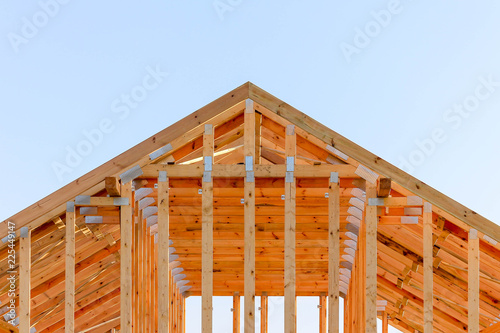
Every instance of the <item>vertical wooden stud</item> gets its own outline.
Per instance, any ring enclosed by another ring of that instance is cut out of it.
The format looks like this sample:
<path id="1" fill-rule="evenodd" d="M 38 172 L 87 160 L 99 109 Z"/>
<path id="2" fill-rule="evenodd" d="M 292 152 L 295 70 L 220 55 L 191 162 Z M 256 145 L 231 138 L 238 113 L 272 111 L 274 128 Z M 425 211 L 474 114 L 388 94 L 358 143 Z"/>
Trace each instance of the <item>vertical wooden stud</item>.
<path id="1" fill-rule="evenodd" d="M 261 296 L 261 333 L 268 333 L 268 297 L 266 292 L 263 292 Z"/>
<path id="2" fill-rule="evenodd" d="M 382 333 L 389 333 L 388 315 L 387 312 L 384 311 L 382 315 Z"/>
<path id="3" fill-rule="evenodd" d="M 323 295 L 322 295 L 320 296 L 319 297 L 319 332 L 322 333 L 327 333 L 327 296 Z"/>
<path id="4" fill-rule="evenodd" d="M 244 149 L 246 176 L 244 186 L 244 238 L 245 242 L 244 249 L 244 333 L 255 333 L 255 186 L 254 167 L 255 161 L 256 120 L 253 101 L 248 99 L 246 102 L 246 106 L 244 118 Z"/>
<path id="5" fill-rule="evenodd" d="M 132 199 L 131 182 L 122 185 L 121 190 L 122 197 L 129 198 L 129 205 L 120 206 L 121 240 L 120 268 L 121 292 L 121 306 L 120 304 L 121 311 L 120 315 L 121 329 L 120 331 L 124 333 L 132 333 L 132 272 L 132 232 L 133 228 L 132 211 Z"/>
<path id="6" fill-rule="evenodd" d="M 479 280 L 479 240 L 477 230 L 471 228 L 469 232 L 468 251 L 468 333 L 479 333 L 479 293 L 480 289 Z"/>
<path id="7" fill-rule="evenodd" d="M 365 218 L 366 220 L 366 296 L 366 333 L 377 333 L 377 263 L 377 226 L 378 222 L 377 211 L 377 206 L 373 205 L 367 205 Z M 377 189 L 376 184 L 371 184 L 370 182 L 366 182 L 366 195 L 367 201 L 377 197 Z"/>
<path id="8" fill-rule="evenodd" d="M 65 333 L 73 333 L 75 323 L 74 319 L 75 301 L 75 206 L 74 202 L 68 202 L 66 212 L 66 268 L 65 291 Z"/>
<path id="9" fill-rule="evenodd" d="M 284 271 L 285 279 L 284 278 L 285 316 L 285 333 L 296 333 L 296 299 L 295 244 L 296 234 L 295 236 L 296 213 L 296 182 L 294 174 L 296 149 L 296 138 L 294 125 L 288 125 L 286 129 L 285 154 L 287 159 L 287 170 L 285 182 L 285 246 L 284 252 L 285 254 Z"/>
<path id="10" fill-rule="evenodd" d="M 329 231 L 328 265 L 329 274 L 328 277 L 328 301 L 329 305 L 328 314 L 328 333 L 339 333 L 339 276 L 340 238 L 340 194 L 338 173 L 331 172 L 328 196 Z"/>
<path id="11" fill-rule="evenodd" d="M 212 171 L 214 151 L 214 141 L 213 126 L 208 124 L 205 127 L 205 132 L 203 138 L 204 173 L 202 183 L 202 333 L 211 333 L 213 324 L 213 310 L 212 306 L 213 290 L 213 182 Z"/>
<path id="12" fill-rule="evenodd" d="M 424 256 L 423 260 L 424 278 L 424 320 L 424 333 L 433 333 L 433 240 L 432 217 L 432 205 L 427 202 L 424 203 L 423 222 L 423 252 Z"/>
<path id="13" fill-rule="evenodd" d="M 240 297 L 239 292 L 235 292 L 233 296 L 233 333 L 240 333 Z"/>
<path id="14" fill-rule="evenodd" d="M 19 328 L 20 332 L 30 332 L 30 316 L 31 282 L 31 231 L 26 227 L 22 227 L 20 231 L 20 249 L 19 272 L 19 305 L 20 309 L 19 316 Z"/>
<path id="15" fill-rule="evenodd" d="M 170 281 L 169 258 L 169 180 L 166 171 L 160 171 L 158 179 L 158 323 L 159 331 L 162 332 L 169 333 L 169 309 Z"/>

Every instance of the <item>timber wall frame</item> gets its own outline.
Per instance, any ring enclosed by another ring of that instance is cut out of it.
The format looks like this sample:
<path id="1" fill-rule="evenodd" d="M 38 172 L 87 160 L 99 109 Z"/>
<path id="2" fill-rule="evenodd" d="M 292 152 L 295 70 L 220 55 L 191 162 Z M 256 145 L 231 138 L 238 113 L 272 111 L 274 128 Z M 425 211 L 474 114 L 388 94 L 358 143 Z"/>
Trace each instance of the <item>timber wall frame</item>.
<path id="1" fill-rule="evenodd" d="M 1 275 L 6 277 L 13 268 L 20 272 L 15 297 L 8 297 L 7 286 L 0 290 L 1 305 L 15 303 L 15 327 L 0 319 L 0 330 L 50 332 L 185 332 L 186 317 L 185 306 L 187 297 L 202 296 L 202 333 L 213 332 L 213 296 L 233 296 L 233 332 L 239 332 L 242 323 L 245 333 L 268 331 L 268 296 L 284 296 L 284 325 L 286 333 L 296 333 L 298 295 L 318 297 L 320 332 L 377 332 L 377 318 L 381 319 L 384 333 L 390 324 L 404 332 L 497 332 L 500 313 L 500 227 L 351 142 L 252 84 L 247 83 L 2 223 L 0 229 L 3 238 Z M 15 222 L 18 240 L 9 248 L 8 226 Z M 19 258 L 13 267 L 9 267 L 9 251 L 14 247 Z M 344 299 L 344 325 L 340 328 L 339 297 Z M 260 325 L 256 324 L 255 296 L 260 296 Z M 4 306 L 0 312 L 5 316 L 10 310 Z M 245 321 L 240 323 L 240 310 Z"/>

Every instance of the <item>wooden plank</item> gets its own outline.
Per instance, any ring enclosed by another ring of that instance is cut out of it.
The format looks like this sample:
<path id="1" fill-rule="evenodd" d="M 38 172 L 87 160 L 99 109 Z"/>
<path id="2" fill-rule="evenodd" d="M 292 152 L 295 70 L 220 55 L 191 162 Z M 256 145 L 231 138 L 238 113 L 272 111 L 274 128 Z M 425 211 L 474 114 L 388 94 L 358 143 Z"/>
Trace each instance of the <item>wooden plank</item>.
<path id="1" fill-rule="evenodd" d="M 366 333 L 377 333 L 377 263 L 377 225 L 378 221 L 377 214 L 377 207 L 369 205 L 366 208 L 365 220 L 366 218 Z M 377 186 L 368 182 L 366 184 L 366 195 L 367 201 L 371 198 L 377 198 Z"/>
<path id="2" fill-rule="evenodd" d="M 244 186 L 244 237 L 245 241 L 244 252 L 244 333 L 255 333 L 255 211 L 255 178 L 254 174 L 255 164 L 255 119 L 254 106 L 252 100 L 247 100 L 246 104 L 244 126 L 244 145 L 245 167 L 247 171 Z"/>
<path id="3" fill-rule="evenodd" d="M 423 222 L 423 251 L 424 259 L 423 257 L 424 281 L 424 310 L 423 308 L 424 316 L 424 333 L 433 333 L 433 259 L 433 240 L 432 217 L 432 206 L 429 202 L 424 203 Z"/>
<path id="4" fill-rule="evenodd" d="M 120 197 L 121 195 L 121 188 L 119 180 L 119 177 L 106 177 L 105 180 L 105 188 L 107 192 L 110 197 Z"/>
<path id="5" fill-rule="evenodd" d="M 155 243 L 155 237 L 153 234 L 152 239 L 153 237 L 153 242 L 152 246 L 153 250 L 154 274 L 154 290 L 153 294 L 154 300 L 153 304 L 154 318 L 153 317 L 154 332 L 158 332 L 159 330 L 159 311 L 158 313 L 159 305 L 159 292 L 158 269 L 158 250 L 159 242 L 157 246 Z"/>
<path id="6" fill-rule="evenodd" d="M 213 297 L 213 179 L 211 171 L 206 171 L 202 184 L 202 333 L 211 333 L 213 328 L 213 309 L 212 305 Z M 205 170 L 212 170 L 212 165 L 214 149 L 213 125 L 206 125 L 204 136 L 203 155 L 205 159 Z"/>
<path id="7" fill-rule="evenodd" d="M 479 268 L 479 240 L 476 229 L 470 229 L 469 233 L 468 248 L 468 333 L 479 333 L 479 293 L 480 289 Z"/>
<path id="8" fill-rule="evenodd" d="M 328 193 L 329 234 L 328 263 L 329 274 L 328 276 L 329 282 L 328 301 L 329 305 L 328 310 L 328 328 L 329 333 L 339 333 L 339 273 L 340 233 L 340 190 L 338 180 L 338 174 L 332 173 L 330 177 L 330 181 Z"/>
<path id="9" fill-rule="evenodd" d="M 145 308 L 144 310 L 145 302 L 144 294 L 145 286 L 144 288 L 145 281 L 144 272 L 145 274 L 144 263 L 144 250 L 145 228 L 145 223 L 142 219 L 142 212 L 136 207 L 135 209 L 137 217 L 138 228 L 138 249 L 137 247 L 139 265 L 138 266 L 138 281 L 139 285 L 138 292 L 138 303 L 137 305 L 138 309 L 137 326 L 139 331 L 144 332 L 145 330 L 145 317 Z"/>
<path id="10" fill-rule="evenodd" d="M 181 302 L 182 308 L 182 316 L 181 329 L 181 333 L 185 333 L 186 331 L 186 306 L 185 301 L 186 303 L 186 298 L 187 297 L 183 296 L 181 297 L 182 301 L 182 304 Z"/>
<path id="11" fill-rule="evenodd" d="M 144 246 L 145 244 L 144 251 L 144 259 L 143 259 L 145 270 L 145 282 L 143 287 L 144 291 L 145 314 L 144 318 L 145 326 L 145 332 L 150 332 L 151 330 L 150 324 L 151 316 L 151 303 L 150 291 L 151 277 L 150 254 L 150 244 L 151 236 L 144 220 L 145 233 Z M 141 219 L 143 219 L 143 214 L 141 210 Z"/>
<path id="12" fill-rule="evenodd" d="M 349 314 L 349 304 L 350 300 L 349 296 L 346 295 L 345 299 L 344 297 L 344 319 L 343 317 L 344 324 L 344 331 L 342 332 L 349 332 L 349 325 L 350 321 Z M 348 291 L 350 289 L 351 283 L 350 282 L 349 287 Z M 349 295 L 349 292 L 348 293 Z"/>
<path id="13" fill-rule="evenodd" d="M 132 307 L 133 315 L 132 324 L 132 328 L 133 332 L 137 332 L 139 330 L 140 314 L 140 298 L 139 298 L 141 286 L 140 282 L 139 269 L 141 261 L 140 262 L 139 253 L 140 243 L 139 238 L 140 224 L 138 220 L 138 205 L 135 205 L 134 209 L 133 224 L 132 222 L 133 232 L 133 245 L 131 249 L 133 261 L 133 286 L 132 301 L 133 299 Z"/>
<path id="14" fill-rule="evenodd" d="M 296 296 L 295 257 L 295 243 L 296 237 L 295 233 L 296 187 L 296 180 L 293 172 L 286 176 L 292 178 L 285 181 L 285 238 L 284 253 L 285 257 L 284 268 L 284 289 L 285 333 L 296 333 Z M 295 168 L 296 144 L 296 139 L 294 125 L 287 126 L 286 133 L 286 145 L 285 152 L 287 159 L 291 158 Z"/>
<path id="15" fill-rule="evenodd" d="M 121 238 L 120 261 L 120 279 L 121 283 L 120 290 L 120 319 L 120 332 L 127 333 L 132 333 L 132 248 L 132 229 L 133 231 L 132 209 L 132 205 L 127 205 L 120 208 L 120 217 L 121 223 L 120 230 Z M 122 185 L 122 197 L 129 198 L 130 203 L 132 203 L 132 199 L 131 182 Z"/>
<path id="16" fill-rule="evenodd" d="M 251 83 L 249 89 L 249 96 L 254 102 L 262 105 L 272 112 L 275 113 L 326 143 L 330 144 L 334 143 L 334 147 L 376 172 L 391 179 L 417 195 L 439 207 L 459 219 L 465 222 L 472 227 L 500 242 L 500 227 L 491 221 L 473 211 L 391 164 L 342 136 L 286 103 Z"/>
<path id="17" fill-rule="evenodd" d="M 233 313 L 233 333 L 240 333 L 240 297 L 239 292 L 235 292 L 233 296 L 233 307 L 232 309 Z"/>
<path id="18" fill-rule="evenodd" d="M 382 333 L 389 333 L 389 329 L 388 316 L 387 312 L 384 311 L 382 314 Z"/>
<path id="19" fill-rule="evenodd" d="M 255 164 L 261 164 L 262 138 L 261 139 L 262 125 L 262 114 L 255 112 Z"/>
<path id="20" fill-rule="evenodd" d="M 22 332 L 29 332 L 30 328 L 30 314 L 31 292 L 31 231 L 26 227 L 22 227 L 25 229 L 21 230 L 20 239 L 20 246 L 19 253 L 20 257 L 19 264 L 19 330 Z"/>
<path id="21" fill-rule="evenodd" d="M 73 333 L 75 330 L 75 225 L 75 207 L 74 202 L 68 202 L 66 212 L 66 256 L 65 296 L 65 333 Z"/>
<path id="22" fill-rule="evenodd" d="M 19 333 L 19 329 L 18 328 L 14 326 L 9 324 L 6 322 L 0 320 L 0 332 L 5 333 Z"/>
<path id="23" fill-rule="evenodd" d="M 64 203 L 72 199 L 76 196 L 104 181 L 105 176 L 118 175 L 124 171 L 136 165 L 145 165 L 150 162 L 149 157 L 144 155 L 163 147 L 172 141 L 189 133 L 193 130 L 202 126 L 207 122 L 244 100 L 248 98 L 249 82 L 248 82 L 226 94 L 144 141 L 74 181 L 9 218 L 5 220 L 15 222 L 18 229 L 29 224 L 33 228 L 44 223 L 52 217 L 64 213 Z M 7 233 L 6 223 L 0 223 L 0 234 L 4 237 Z M 38 218 L 47 214 L 47 218 Z"/>
<path id="24" fill-rule="evenodd" d="M 488 327 L 487 327 L 480 332 L 482 333 L 496 333 L 500 332 L 500 322 L 497 323 L 492 325 Z"/>
<path id="25" fill-rule="evenodd" d="M 341 178 L 360 178 L 355 172 L 354 166 L 337 164 L 338 165 L 323 164 L 321 165 L 296 165 L 295 172 L 296 178 L 328 178 L 331 172 L 337 172 Z M 159 171 L 166 171 L 170 177 L 181 178 L 202 178 L 204 170 L 203 165 L 197 164 L 183 165 L 185 164 L 174 165 L 152 164 L 147 166 L 143 167 L 143 176 L 148 178 L 156 176 Z M 219 177 L 232 178 L 245 177 L 245 166 L 233 164 L 217 164 L 213 166 L 213 178 Z M 278 178 L 285 178 L 286 168 L 283 163 L 282 165 L 255 165 L 255 177 L 260 178 L 269 178 L 273 177 Z M 111 203 L 112 198 L 102 198 Z"/>
<path id="26" fill-rule="evenodd" d="M 366 219 L 366 213 L 368 205 L 365 204 L 365 209 L 364 213 L 365 219 L 362 220 L 360 225 L 358 237 L 358 252 L 356 256 L 357 261 L 356 270 L 356 278 L 355 293 L 358 301 L 353 302 L 353 317 L 355 324 L 356 332 L 365 332 L 367 319 L 366 321 L 367 300 L 366 285 L 367 280 L 366 263 L 367 256 L 366 237 L 367 228 Z"/>
<path id="27" fill-rule="evenodd" d="M 261 329 L 261 333 L 268 333 L 268 297 L 266 292 L 263 292 L 261 296 L 261 323 L 260 325 Z"/>
<path id="28" fill-rule="evenodd" d="M 322 333 L 327 333 L 327 296 L 323 295 L 319 296 L 319 332 Z"/>

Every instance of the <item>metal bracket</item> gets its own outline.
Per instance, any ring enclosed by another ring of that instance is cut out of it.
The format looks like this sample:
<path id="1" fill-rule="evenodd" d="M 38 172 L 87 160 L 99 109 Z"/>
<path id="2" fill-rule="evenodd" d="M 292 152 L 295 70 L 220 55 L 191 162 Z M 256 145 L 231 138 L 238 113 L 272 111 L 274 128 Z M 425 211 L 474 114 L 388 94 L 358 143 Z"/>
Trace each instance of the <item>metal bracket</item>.
<path id="1" fill-rule="evenodd" d="M 98 213 L 98 208 L 96 207 L 80 207 L 80 215 L 97 215 Z"/>
<path id="2" fill-rule="evenodd" d="M 402 216 L 401 219 L 401 224 L 418 224 L 418 216 Z"/>
<path id="3" fill-rule="evenodd" d="M 75 200 L 73 204 L 73 212 L 74 210 L 74 205 L 89 205 L 91 200 L 91 196 L 89 195 L 80 195 L 75 197 Z"/>
<path id="4" fill-rule="evenodd" d="M 355 174 L 356 174 L 367 181 L 375 185 L 378 178 L 378 174 L 377 174 L 368 168 L 361 164 L 360 163 L 357 169 L 356 168 Z"/>
<path id="5" fill-rule="evenodd" d="M 371 206 L 383 206 L 384 204 L 384 199 L 382 198 L 369 198 L 368 201 L 368 205 Z"/>
<path id="6" fill-rule="evenodd" d="M 484 235 L 483 238 L 486 241 L 494 246 L 495 246 L 499 243 L 498 242 L 489 236 L 488 235 Z"/>
<path id="7" fill-rule="evenodd" d="M 330 177 L 330 183 L 338 183 L 339 181 L 339 176 L 338 172 L 331 172 Z"/>
<path id="8" fill-rule="evenodd" d="M 295 162 L 295 158 L 292 156 L 287 156 L 286 159 L 286 171 L 289 172 L 294 172 L 295 170 L 294 171 Z"/>
<path id="9" fill-rule="evenodd" d="M 469 239 L 470 239 L 474 240 L 478 238 L 478 231 L 475 229 L 471 228 L 469 231 Z"/>
<path id="10" fill-rule="evenodd" d="M 147 197 L 142 199 L 139 201 L 139 209 L 142 210 L 149 206 L 155 202 L 155 199 L 151 197 Z"/>
<path id="11" fill-rule="evenodd" d="M 253 171 L 253 156 L 245 156 L 245 171 L 250 172 L 248 171 Z"/>
<path id="12" fill-rule="evenodd" d="M 163 155 L 167 153 L 173 149 L 172 145 L 170 143 L 157 150 L 149 155 L 150 160 L 154 160 Z"/>
<path id="13" fill-rule="evenodd" d="M 23 238 L 27 238 L 29 235 L 29 228 L 27 227 L 22 227 L 20 230 L 20 237 Z"/>
<path id="14" fill-rule="evenodd" d="M 292 183 L 294 180 L 294 173 L 292 172 L 286 172 L 285 181 L 287 183 Z"/>
<path id="15" fill-rule="evenodd" d="M 69 202 L 67 202 L 66 209 L 67 212 L 75 212 L 75 202 L 71 201 Z M 89 203 L 90 201 L 90 195 L 89 197 Z"/>
<path id="16" fill-rule="evenodd" d="M 103 222 L 103 217 L 101 216 L 85 216 L 85 223 L 88 224 L 102 224 Z"/>
<path id="17" fill-rule="evenodd" d="M 345 154 L 332 146 L 328 145 L 327 144 L 326 149 L 342 159 L 347 161 L 349 157 Z"/>
<path id="18" fill-rule="evenodd" d="M 253 100 L 249 99 L 246 99 L 245 104 L 245 113 L 253 113 L 254 111 L 254 104 Z"/>
<path id="19" fill-rule="evenodd" d="M 207 172 L 211 172 L 213 169 L 213 160 L 212 156 L 205 156 L 204 159 L 204 171 Z"/>
<path id="20" fill-rule="evenodd" d="M 203 182 L 211 182 L 212 180 L 212 173 L 210 172 L 204 172 L 203 175 Z"/>
<path id="21" fill-rule="evenodd" d="M 129 198 L 127 197 L 117 197 L 113 198 L 113 204 L 119 206 L 125 205 L 129 205 Z"/>
<path id="22" fill-rule="evenodd" d="M 253 183 L 255 180 L 255 176 L 254 172 L 247 172 L 246 175 L 246 182 Z"/>
<path id="23" fill-rule="evenodd" d="M 166 182 L 167 180 L 167 172 L 165 171 L 159 171 L 158 181 L 161 182 Z"/>
<path id="24" fill-rule="evenodd" d="M 148 195 L 152 193 L 153 193 L 153 189 L 145 187 L 143 187 L 136 191 L 135 196 L 135 201 L 138 201 L 142 199 Z"/>
<path id="25" fill-rule="evenodd" d="M 143 171 L 139 165 L 136 166 L 126 171 L 119 176 L 122 182 L 122 184 L 125 184 L 129 182 L 142 175 L 143 175 Z"/>

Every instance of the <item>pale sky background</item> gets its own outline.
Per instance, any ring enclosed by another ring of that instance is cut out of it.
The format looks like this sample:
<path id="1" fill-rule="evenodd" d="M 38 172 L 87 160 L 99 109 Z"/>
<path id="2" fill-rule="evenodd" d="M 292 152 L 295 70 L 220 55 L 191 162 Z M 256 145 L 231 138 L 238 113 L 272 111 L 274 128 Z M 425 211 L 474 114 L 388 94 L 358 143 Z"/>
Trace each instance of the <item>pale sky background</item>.
<path id="1" fill-rule="evenodd" d="M 0 5 L 0 147 L 3 190 L 0 194 L 0 221 L 7 218 L 243 83 L 251 81 L 360 145 L 396 165 L 404 159 L 413 161 L 412 174 L 493 221 L 500 222 L 498 173 L 500 142 L 500 65 L 500 4 L 496 1 L 371 1 L 357 2 L 335 1 L 260 1 L 256 0 L 156 1 L 61 1 L 59 8 L 48 7 L 52 17 L 42 13 L 42 5 L 56 0 L 33 1 L 1 0 Z M 103 119 L 109 119 L 112 130 L 93 146 L 88 154 L 59 179 L 53 169 L 55 161 L 64 165 L 68 147 L 73 150 L 85 139 L 84 132 L 96 129 Z M 125 116 L 123 112 L 116 113 L 122 94 L 128 94 L 155 67 L 170 74 Z M 309 332 L 318 325 L 317 298 L 299 301 L 299 332 Z M 230 300 L 216 299 L 215 332 L 231 332 Z M 198 299 L 188 300 L 190 315 L 187 332 L 199 332 Z M 270 332 L 282 331 L 282 304 L 277 299 Z M 436 129 L 445 140 L 419 148 L 416 142 L 428 142 Z M 454 104 L 467 104 L 463 116 L 453 110 Z M 346 56 L 345 49 L 355 47 L 357 53 Z M 227 9 L 219 14 L 214 6 Z"/>

